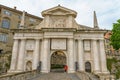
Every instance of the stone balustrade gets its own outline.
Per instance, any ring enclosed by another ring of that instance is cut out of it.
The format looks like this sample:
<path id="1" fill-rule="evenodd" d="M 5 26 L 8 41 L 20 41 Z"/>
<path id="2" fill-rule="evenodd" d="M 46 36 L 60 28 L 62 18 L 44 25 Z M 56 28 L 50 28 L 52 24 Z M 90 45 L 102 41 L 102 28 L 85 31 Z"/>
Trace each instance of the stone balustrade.
<path id="1" fill-rule="evenodd" d="M 95 75 L 95 74 L 83 72 L 78 72 L 76 73 L 78 77 L 82 80 L 116 80 L 114 75 L 104 74 Z"/>
<path id="2" fill-rule="evenodd" d="M 114 75 L 104 74 L 99 74 L 100 78 L 100 80 L 116 80 L 115 76 Z"/>
<path id="3" fill-rule="evenodd" d="M 33 71 L 24 72 L 11 74 L 2 75 L 0 76 L 0 80 L 28 80 L 37 76 L 37 71 L 35 70 Z"/>

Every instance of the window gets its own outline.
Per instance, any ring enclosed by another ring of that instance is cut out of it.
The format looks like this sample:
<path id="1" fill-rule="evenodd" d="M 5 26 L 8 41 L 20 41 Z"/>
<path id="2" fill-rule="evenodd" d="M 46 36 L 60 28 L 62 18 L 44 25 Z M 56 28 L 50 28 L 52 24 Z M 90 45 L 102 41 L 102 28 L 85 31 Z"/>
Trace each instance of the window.
<path id="1" fill-rule="evenodd" d="M 10 26 L 10 20 L 6 19 L 3 19 L 2 23 L 2 27 L 5 28 L 9 28 Z"/>
<path id="2" fill-rule="evenodd" d="M 11 16 L 11 13 L 8 11 L 4 11 L 5 16 L 6 15 Z"/>
<path id="3" fill-rule="evenodd" d="M 17 28 L 20 28 L 20 23 L 18 23 Z"/>
<path id="4" fill-rule="evenodd" d="M 18 15 L 18 18 L 21 19 L 23 17 L 20 15 Z"/>
<path id="5" fill-rule="evenodd" d="M 8 36 L 7 34 L 0 34 L 0 40 L 1 42 L 5 42 L 6 44 Z"/>
<path id="6" fill-rule="evenodd" d="M 29 22 L 36 22 L 36 20 L 32 18 L 28 19 L 31 21 Z"/>

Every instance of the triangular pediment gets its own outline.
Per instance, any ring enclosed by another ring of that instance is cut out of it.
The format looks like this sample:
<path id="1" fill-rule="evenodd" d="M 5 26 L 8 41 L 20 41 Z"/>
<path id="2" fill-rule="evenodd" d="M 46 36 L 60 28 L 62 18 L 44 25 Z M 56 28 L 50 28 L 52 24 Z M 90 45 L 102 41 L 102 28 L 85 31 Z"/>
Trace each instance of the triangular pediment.
<path id="1" fill-rule="evenodd" d="M 76 17 L 77 13 L 76 11 L 63 7 L 59 5 L 58 6 L 48 9 L 42 12 L 42 16 L 49 15 L 74 15 L 72 16 Z"/>

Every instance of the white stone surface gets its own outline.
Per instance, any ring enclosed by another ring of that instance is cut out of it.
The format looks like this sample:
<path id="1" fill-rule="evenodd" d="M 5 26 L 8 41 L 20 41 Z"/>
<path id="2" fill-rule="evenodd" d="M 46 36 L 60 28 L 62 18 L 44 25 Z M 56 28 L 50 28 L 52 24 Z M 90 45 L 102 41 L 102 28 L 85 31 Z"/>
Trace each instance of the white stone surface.
<path id="1" fill-rule="evenodd" d="M 18 58 L 17 71 L 23 71 L 24 69 L 24 58 L 25 54 L 24 56 L 25 50 L 25 39 L 22 39 L 20 45 Z"/>
<path id="2" fill-rule="evenodd" d="M 92 40 L 93 48 L 92 46 L 93 52 L 94 64 L 94 71 L 97 73 L 101 72 L 100 71 L 100 69 L 99 56 L 97 44 L 97 40 Z"/>
<path id="3" fill-rule="evenodd" d="M 11 72 L 16 71 L 14 72 L 25 71 L 26 69 L 26 63 L 27 61 L 31 61 L 32 63 L 32 70 L 37 68 L 39 60 L 40 61 L 42 62 L 41 67 L 41 72 L 47 73 L 50 72 L 50 65 L 51 65 L 50 61 L 52 52 L 59 51 L 65 52 L 67 60 L 66 63 L 67 61 L 66 65 L 68 65 L 68 73 L 74 73 L 75 71 L 75 62 L 78 62 L 79 71 L 85 71 L 85 62 L 90 62 L 92 66 L 91 67 L 91 71 L 94 73 L 100 72 L 101 73 L 108 73 L 106 65 L 106 57 L 104 49 L 104 42 L 100 39 L 104 39 L 104 35 L 105 31 L 104 30 L 96 29 L 84 26 L 78 25 L 78 23 L 76 23 L 75 18 L 77 15 L 78 14 L 74 11 L 60 6 L 43 11 L 42 13 L 43 17 L 44 17 L 42 22 L 38 25 L 33 27 L 36 27 L 32 29 L 27 29 L 15 30 L 15 32 L 14 39 L 15 39 L 13 47 L 12 58 L 10 70 Z M 92 39 L 99 40 L 99 43 L 95 41 L 91 41 L 94 40 Z"/>
<path id="4" fill-rule="evenodd" d="M 51 39 L 51 49 L 56 50 L 66 50 L 66 45 L 67 47 L 66 40 L 67 39 Z"/>
<path id="5" fill-rule="evenodd" d="M 10 70 L 12 71 L 16 70 L 17 60 L 18 50 L 19 40 L 15 39 L 14 42 L 12 55 L 11 63 Z"/>
<path id="6" fill-rule="evenodd" d="M 35 48 L 34 52 L 33 56 L 34 54 L 33 59 L 33 70 L 36 70 L 39 63 L 38 64 L 39 60 L 40 55 L 39 57 L 40 51 L 40 40 L 38 39 L 34 40 L 36 41 L 35 44 Z"/>
<path id="7" fill-rule="evenodd" d="M 79 71 L 84 71 L 85 70 L 84 65 L 84 58 L 83 45 L 83 40 L 78 40 L 78 59 Z"/>

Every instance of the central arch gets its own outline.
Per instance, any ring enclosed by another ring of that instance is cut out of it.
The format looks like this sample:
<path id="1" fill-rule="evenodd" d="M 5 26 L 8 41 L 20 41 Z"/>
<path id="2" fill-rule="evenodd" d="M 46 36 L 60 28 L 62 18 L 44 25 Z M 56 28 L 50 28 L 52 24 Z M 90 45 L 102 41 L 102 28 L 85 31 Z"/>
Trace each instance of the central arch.
<path id="1" fill-rule="evenodd" d="M 51 65 L 50 71 L 59 72 L 65 71 L 64 70 L 64 65 L 66 65 L 67 61 L 65 53 L 61 51 L 56 51 L 52 53 L 51 58 L 50 64 L 51 62 L 50 66 Z"/>

